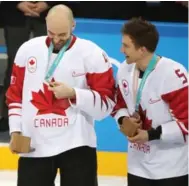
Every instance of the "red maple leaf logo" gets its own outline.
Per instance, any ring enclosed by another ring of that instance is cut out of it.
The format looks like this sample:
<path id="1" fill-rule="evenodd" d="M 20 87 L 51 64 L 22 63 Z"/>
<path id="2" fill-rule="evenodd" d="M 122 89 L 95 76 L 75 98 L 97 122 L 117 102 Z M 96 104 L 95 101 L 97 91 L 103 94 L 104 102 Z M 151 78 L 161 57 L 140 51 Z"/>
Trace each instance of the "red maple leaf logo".
<path id="1" fill-rule="evenodd" d="M 32 98 L 31 102 L 38 110 L 37 115 L 52 113 L 60 115 L 66 116 L 65 110 L 68 108 L 69 108 L 70 104 L 68 100 L 69 99 L 56 99 L 53 93 L 53 92 L 48 90 L 48 86 L 47 85 L 43 83 L 44 92 L 42 92 L 42 90 L 37 91 L 39 92 L 32 92 Z"/>
<path id="2" fill-rule="evenodd" d="M 127 85 L 125 81 L 123 84 L 124 89 L 125 88 L 127 88 Z"/>
<path id="3" fill-rule="evenodd" d="M 146 110 L 143 110 L 140 104 L 139 107 L 139 112 L 143 125 L 142 123 L 142 128 L 145 130 L 150 130 L 152 127 L 152 120 L 149 120 L 147 116 Z"/>
<path id="4" fill-rule="evenodd" d="M 31 64 L 29 65 L 34 65 L 35 63 L 36 62 L 32 59 L 32 61 L 31 59 L 29 63 Z"/>

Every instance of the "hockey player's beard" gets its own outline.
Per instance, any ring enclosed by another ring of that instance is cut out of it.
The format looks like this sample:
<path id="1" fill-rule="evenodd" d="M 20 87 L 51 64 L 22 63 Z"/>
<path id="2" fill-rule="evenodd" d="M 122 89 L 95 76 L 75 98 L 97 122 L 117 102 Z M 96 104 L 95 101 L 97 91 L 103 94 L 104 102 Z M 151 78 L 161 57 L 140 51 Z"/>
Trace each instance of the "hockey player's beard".
<path id="1" fill-rule="evenodd" d="M 61 50 L 62 47 L 66 44 L 67 40 L 66 41 L 62 41 L 58 43 L 54 43 L 53 41 L 54 49 L 54 50 L 58 51 Z"/>
<path id="2" fill-rule="evenodd" d="M 52 40 L 54 47 L 55 52 L 56 51 L 60 51 L 61 49 L 67 42 L 71 37 L 70 38 L 66 40 L 62 40 L 58 43 L 54 43 Z"/>

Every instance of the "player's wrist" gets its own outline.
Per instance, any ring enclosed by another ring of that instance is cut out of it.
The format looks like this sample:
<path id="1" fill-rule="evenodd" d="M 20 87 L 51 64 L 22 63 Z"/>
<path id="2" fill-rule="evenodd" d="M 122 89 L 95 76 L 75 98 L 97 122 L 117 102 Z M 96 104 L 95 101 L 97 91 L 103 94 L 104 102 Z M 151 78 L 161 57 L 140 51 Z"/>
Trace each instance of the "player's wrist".
<path id="1" fill-rule="evenodd" d="M 118 124 L 121 125 L 122 125 L 122 124 L 124 117 L 125 116 L 121 116 L 118 120 Z"/>
<path id="2" fill-rule="evenodd" d="M 70 99 L 75 99 L 76 97 L 76 92 L 74 88 L 71 89 Z"/>
<path id="3" fill-rule="evenodd" d="M 147 131 L 148 133 L 148 140 L 150 141 L 155 140 L 159 140 L 161 136 L 162 132 L 162 128 L 163 127 L 159 126 L 155 129 L 153 128 Z"/>
<path id="4" fill-rule="evenodd" d="M 17 131 L 16 132 L 12 132 L 11 135 L 11 137 L 21 135 L 21 132 Z"/>

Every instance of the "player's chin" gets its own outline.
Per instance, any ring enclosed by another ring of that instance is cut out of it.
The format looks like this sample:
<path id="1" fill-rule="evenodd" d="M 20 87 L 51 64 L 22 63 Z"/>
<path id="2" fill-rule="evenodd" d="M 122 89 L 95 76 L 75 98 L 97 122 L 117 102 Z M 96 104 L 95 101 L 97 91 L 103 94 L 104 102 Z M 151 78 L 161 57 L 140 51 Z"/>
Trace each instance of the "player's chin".
<path id="1" fill-rule="evenodd" d="M 54 49 L 57 50 L 59 50 L 63 47 L 62 46 L 58 45 L 54 45 Z"/>
<path id="2" fill-rule="evenodd" d="M 132 64 L 132 61 L 129 56 L 126 55 L 125 57 L 126 59 L 126 63 L 128 64 Z"/>
<path id="3" fill-rule="evenodd" d="M 126 62 L 127 64 L 131 64 L 134 63 L 134 62 L 127 58 L 126 57 Z"/>

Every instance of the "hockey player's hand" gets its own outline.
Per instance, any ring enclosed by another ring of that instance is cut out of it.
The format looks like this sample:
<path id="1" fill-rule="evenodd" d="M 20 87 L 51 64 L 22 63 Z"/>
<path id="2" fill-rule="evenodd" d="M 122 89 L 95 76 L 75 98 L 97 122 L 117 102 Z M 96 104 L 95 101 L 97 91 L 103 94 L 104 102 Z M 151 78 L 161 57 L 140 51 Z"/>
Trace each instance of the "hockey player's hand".
<path id="1" fill-rule="evenodd" d="M 55 82 L 51 82 L 49 85 L 48 89 L 53 92 L 56 98 L 58 99 L 71 98 L 75 98 L 75 90 L 67 85 L 63 83 Z"/>
<path id="2" fill-rule="evenodd" d="M 120 126 L 120 131 L 126 136 L 132 137 L 136 135 L 137 131 L 137 129 L 141 127 L 142 123 L 140 119 L 141 118 L 128 117 L 124 117 L 121 125 Z"/>
<path id="3" fill-rule="evenodd" d="M 147 130 L 137 129 L 137 134 L 133 137 L 128 137 L 128 140 L 133 143 L 144 143 L 148 141 L 149 139 L 148 133 Z"/>

